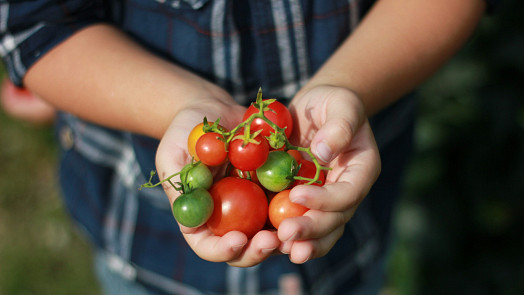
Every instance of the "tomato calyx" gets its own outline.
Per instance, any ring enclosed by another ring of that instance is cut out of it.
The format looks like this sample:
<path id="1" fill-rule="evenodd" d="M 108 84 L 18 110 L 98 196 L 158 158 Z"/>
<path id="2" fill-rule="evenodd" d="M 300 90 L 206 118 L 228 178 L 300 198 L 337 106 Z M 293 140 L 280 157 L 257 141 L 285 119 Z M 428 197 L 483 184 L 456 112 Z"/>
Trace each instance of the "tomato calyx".
<path id="1" fill-rule="evenodd" d="M 274 149 L 277 150 L 283 148 L 286 144 L 287 139 L 283 133 L 279 132 L 271 132 L 270 136 L 268 137 L 267 137 L 269 145 Z"/>
<path id="2" fill-rule="evenodd" d="M 219 125 L 220 118 L 219 118 L 210 124 L 209 123 L 207 117 L 204 117 L 203 120 L 203 124 L 202 128 L 205 134 L 206 133 L 213 132 L 217 133 L 222 134 L 227 131 L 223 126 Z"/>
<path id="3" fill-rule="evenodd" d="M 246 126 L 243 133 L 240 133 L 232 137 L 231 141 L 233 141 L 239 139 L 243 140 L 243 142 L 242 146 L 244 147 L 249 143 L 257 144 L 257 145 L 261 143 L 262 142 L 256 139 L 256 138 L 262 131 L 263 130 L 259 130 L 253 133 L 250 133 L 250 128 Z"/>

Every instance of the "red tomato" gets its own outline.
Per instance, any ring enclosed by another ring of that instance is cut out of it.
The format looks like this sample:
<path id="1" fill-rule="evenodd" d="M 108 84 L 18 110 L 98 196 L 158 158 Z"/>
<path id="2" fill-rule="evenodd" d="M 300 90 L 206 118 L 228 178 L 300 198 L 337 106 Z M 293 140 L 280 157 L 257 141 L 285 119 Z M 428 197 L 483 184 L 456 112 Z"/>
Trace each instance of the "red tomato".
<path id="1" fill-rule="evenodd" d="M 301 155 L 300 151 L 296 150 L 291 150 L 291 149 L 287 151 L 287 153 L 293 156 L 298 163 L 301 159 L 303 159 L 302 154 Z"/>
<path id="2" fill-rule="evenodd" d="M 231 166 L 231 168 L 232 168 L 228 174 L 229 176 L 234 177 L 246 179 L 251 181 L 257 184 L 258 185 L 260 185 L 260 183 L 257 176 L 256 171 L 243 171 Z"/>
<path id="3" fill-rule="evenodd" d="M 231 177 L 225 177 L 214 184 L 209 191 L 214 201 L 214 210 L 207 223 L 208 228 L 217 236 L 222 236 L 228 232 L 233 231 L 239 231 L 244 233 L 249 238 L 251 238 L 264 227 L 268 213 L 268 203 L 264 191 L 257 185 L 249 180 Z"/>
<path id="4" fill-rule="evenodd" d="M 196 160 L 194 161 L 199 161 L 198 155 L 196 153 L 196 144 L 198 140 L 201 136 L 205 134 L 203 130 L 203 123 L 199 123 L 192 129 L 188 137 L 187 146 L 189 154 Z M 221 129 L 226 130 L 223 126 L 219 125 L 217 126 Z M 213 125 L 215 123 L 213 122 L 208 122 L 209 125 Z"/>
<path id="5" fill-rule="evenodd" d="M 314 177 L 316 172 L 316 168 L 315 164 L 311 161 L 304 159 L 298 160 L 299 168 L 297 175 L 298 176 L 309 178 L 313 178 Z M 321 169 L 320 173 L 319 178 L 318 180 L 322 183 L 314 183 L 311 185 L 323 186 L 325 181 L 325 171 Z M 304 184 L 308 182 L 309 181 L 303 180 L 295 180 L 293 186 Z"/>
<path id="6" fill-rule="evenodd" d="M 301 216 L 310 209 L 308 208 L 290 201 L 289 196 L 290 190 L 284 190 L 275 195 L 272 199 L 269 206 L 269 219 L 272 225 L 277 229 L 283 220 L 287 218 Z"/>
<path id="7" fill-rule="evenodd" d="M 251 171 L 255 170 L 263 164 L 266 160 L 268 156 L 269 150 L 269 145 L 266 139 L 260 135 L 258 135 L 253 139 L 260 143 L 256 144 L 249 141 L 245 146 L 243 138 L 238 138 L 230 142 L 228 155 L 231 163 L 234 167 L 243 171 Z"/>
<path id="8" fill-rule="evenodd" d="M 285 128 L 285 134 L 288 139 L 292 132 L 293 126 L 293 122 L 292 117 L 289 111 L 286 106 L 279 102 L 275 101 L 268 106 L 271 110 L 264 111 L 264 115 L 272 122 L 281 128 Z M 265 137 L 270 136 L 270 132 L 274 132 L 274 129 L 267 124 L 263 119 L 257 118 L 251 123 L 251 127 L 252 132 L 257 131 L 262 129 L 261 135 Z M 246 111 L 244 115 L 243 120 L 244 121 L 251 115 L 260 112 L 255 106 L 251 105 Z"/>
<path id="9" fill-rule="evenodd" d="M 196 152 L 201 162 L 208 166 L 217 166 L 221 164 L 226 160 L 227 156 L 227 152 L 225 147 L 225 143 L 223 140 L 223 136 L 217 133 L 210 132 L 201 136 L 198 140 L 196 144 Z"/>

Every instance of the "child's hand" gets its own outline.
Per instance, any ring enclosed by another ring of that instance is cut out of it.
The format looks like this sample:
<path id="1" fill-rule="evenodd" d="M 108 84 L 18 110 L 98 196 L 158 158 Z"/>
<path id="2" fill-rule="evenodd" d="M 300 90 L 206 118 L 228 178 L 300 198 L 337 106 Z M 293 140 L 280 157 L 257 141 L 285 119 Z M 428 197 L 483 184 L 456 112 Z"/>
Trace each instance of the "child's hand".
<path id="1" fill-rule="evenodd" d="M 380 173 L 380 159 L 378 150 L 362 104 L 358 97 L 348 89 L 331 86 L 319 86 L 299 93 L 292 102 L 290 108 L 296 121 L 293 137 L 295 144 L 302 146 L 311 146 L 312 152 L 332 169 L 327 174 L 326 183 L 323 187 L 302 185 L 292 189 L 290 199 L 311 209 L 302 217 L 284 220 L 279 227 L 278 236 L 282 243 L 280 250 L 284 253 L 289 253 L 291 262 L 300 263 L 327 254 L 343 233 L 345 224 L 350 220 L 358 206 L 368 192 Z"/>
<path id="2" fill-rule="evenodd" d="M 163 137 L 157 152 L 156 164 L 160 180 L 180 170 L 192 160 L 187 151 L 187 139 L 192 128 L 203 120 L 205 115 L 211 123 L 220 117 L 220 124 L 226 128 L 231 129 L 241 122 L 245 108 L 237 104 L 230 98 L 225 99 L 207 98 L 196 101 L 179 112 L 174 119 Z M 258 232 L 249 242 L 245 234 L 237 231 L 228 233 L 221 237 L 214 235 L 205 224 L 197 228 L 190 228 L 180 225 L 181 230 L 187 242 L 196 254 L 205 260 L 217 262 L 226 262 L 232 265 L 245 267 L 255 265 L 266 259 L 280 244 L 275 232 L 265 231 Z M 168 184 L 164 184 L 164 189 L 172 205 L 179 193 Z M 215 168 L 213 173 L 219 173 L 221 168 Z"/>

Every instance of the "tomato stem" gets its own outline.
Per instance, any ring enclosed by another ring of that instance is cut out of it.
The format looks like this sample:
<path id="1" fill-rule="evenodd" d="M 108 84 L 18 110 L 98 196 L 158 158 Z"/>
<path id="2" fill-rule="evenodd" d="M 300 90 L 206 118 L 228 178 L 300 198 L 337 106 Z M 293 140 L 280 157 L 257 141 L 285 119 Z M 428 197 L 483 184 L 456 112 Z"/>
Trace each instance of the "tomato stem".
<path id="1" fill-rule="evenodd" d="M 153 188 L 158 186 L 166 182 L 167 182 L 176 190 L 183 193 L 188 193 L 193 189 L 188 185 L 187 181 L 183 181 L 183 179 L 181 176 L 181 182 L 174 183 L 170 180 L 178 175 L 185 173 L 186 175 L 185 179 L 187 179 L 187 173 L 194 167 L 201 163 L 200 161 L 194 162 L 194 159 L 192 159 L 191 163 L 190 163 L 183 167 L 181 171 L 177 172 L 156 183 L 152 183 L 152 180 L 156 173 L 155 171 L 151 171 L 149 180 L 147 183 L 143 184 L 139 187 L 139 191 L 143 188 Z"/>
<path id="2" fill-rule="evenodd" d="M 219 126 L 220 117 L 213 124 L 209 125 L 207 118 L 203 117 L 203 132 L 214 132 L 223 136 L 226 146 L 226 150 L 228 150 L 229 143 L 238 136 L 237 132 L 244 127 L 244 135 L 240 135 L 244 140 L 244 145 L 249 142 L 258 143 L 254 138 L 261 132 L 250 134 L 251 123 L 256 119 L 261 119 L 276 131 L 268 139 L 272 142 L 272 146 L 284 147 L 284 150 L 297 150 L 305 153 L 310 157 L 316 168 L 316 172 L 313 178 L 307 178 L 299 176 L 294 176 L 293 179 L 308 181 L 304 184 L 308 185 L 321 182 L 319 181 L 321 170 L 331 170 L 331 168 L 322 166 L 316 157 L 311 151 L 310 147 L 303 147 L 292 145 L 285 134 L 285 128 L 281 128 L 266 117 L 264 111 L 274 111 L 268 106 L 277 99 L 268 99 L 264 100 L 262 96 L 262 89 L 259 88 L 256 99 L 252 106 L 257 108 L 258 112 L 253 114 L 229 131 L 227 131 Z M 186 165 L 181 171 L 173 174 L 155 184 L 152 183 L 152 179 L 156 172 L 152 171 L 149 181 L 138 188 L 150 188 L 158 186 L 165 182 L 167 182 L 177 190 L 186 193 L 190 192 L 192 188 L 190 188 L 186 182 L 180 182 L 178 187 L 170 179 L 182 173 L 187 173 L 193 167 L 200 163 L 192 160 L 190 164 Z M 249 179 L 251 177 L 248 172 Z"/>

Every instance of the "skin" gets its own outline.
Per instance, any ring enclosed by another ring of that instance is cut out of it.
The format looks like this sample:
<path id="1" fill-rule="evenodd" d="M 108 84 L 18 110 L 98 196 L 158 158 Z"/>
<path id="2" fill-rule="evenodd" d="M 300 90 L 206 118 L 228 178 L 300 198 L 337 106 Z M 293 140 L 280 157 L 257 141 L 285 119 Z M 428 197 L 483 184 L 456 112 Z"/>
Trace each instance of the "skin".
<path id="1" fill-rule="evenodd" d="M 327 175 L 326 186 L 298 186 L 291 191 L 290 199 L 311 209 L 305 216 L 284 221 L 277 232 L 262 231 L 249 240 L 240 232 L 231 232 L 221 237 L 214 236 L 205 226 L 195 229 L 180 227 L 189 246 L 202 258 L 212 261 L 222 261 L 237 266 L 250 266 L 258 264 L 274 253 L 287 253 L 292 262 L 301 263 L 327 254 L 343 232 L 343 226 L 350 219 L 380 173 L 380 157 L 367 118 L 390 104 L 422 82 L 433 73 L 461 47 L 473 31 L 486 8 L 483 0 L 454 1 L 381 0 L 377 3 L 356 30 L 292 100 L 290 107 L 297 124 L 291 137 L 302 146 L 311 146 L 313 152 L 333 169 Z M 28 88 L 56 107 L 102 125 L 152 136 L 161 140 L 157 153 L 157 169 L 161 178 L 180 170 L 190 160 L 185 142 L 190 131 L 206 115 L 210 121 L 220 117 L 223 127 L 231 128 L 240 122 L 245 109 L 235 103 L 227 92 L 215 85 L 179 67 L 153 55 L 132 41 L 117 29 L 106 25 L 93 25 L 75 34 L 48 53 L 29 69 L 24 81 Z M 179 194 L 173 189 L 165 185 L 166 195 L 172 203 Z"/>

